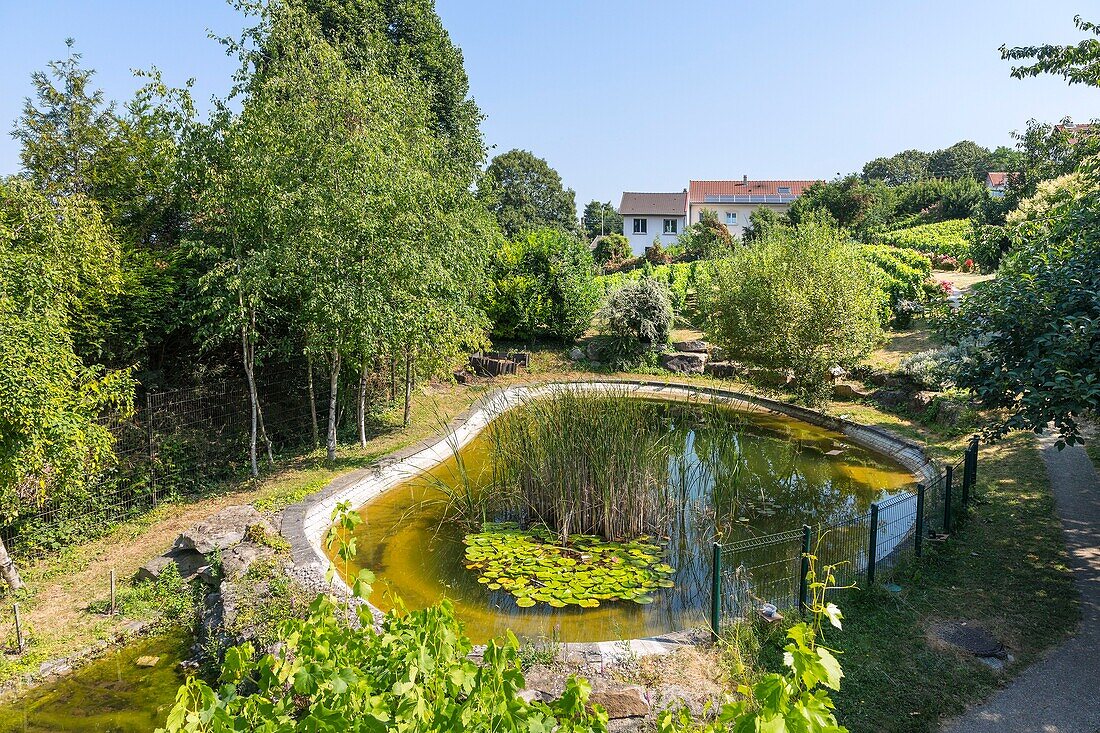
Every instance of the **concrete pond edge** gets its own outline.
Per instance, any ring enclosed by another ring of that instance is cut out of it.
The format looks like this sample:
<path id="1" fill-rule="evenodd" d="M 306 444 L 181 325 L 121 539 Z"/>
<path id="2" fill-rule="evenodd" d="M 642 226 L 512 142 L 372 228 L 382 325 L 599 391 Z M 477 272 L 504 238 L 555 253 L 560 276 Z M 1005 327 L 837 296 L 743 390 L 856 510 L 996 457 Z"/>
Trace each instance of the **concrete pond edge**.
<path id="1" fill-rule="evenodd" d="M 784 402 L 725 388 L 697 384 L 635 379 L 610 379 L 591 381 L 559 381 L 497 388 L 480 398 L 446 425 L 442 432 L 387 455 L 367 467 L 338 476 L 322 490 L 283 510 L 279 531 L 289 543 L 296 579 L 311 590 L 332 589 L 325 576 L 331 564 L 321 546 L 331 522 L 331 514 L 339 503 L 348 502 L 357 509 L 397 485 L 447 459 L 481 432 L 493 419 L 509 409 L 561 389 L 580 389 L 586 391 L 628 391 L 631 395 L 677 400 L 722 401 L 741 411 L 775 413 L 840 433 L 854 444 L 894 459 L 923 483 L 932 483 L 940 471 L 918 444 L 886 430 Z M 696 643 L 706 634 L 687 630 L 664 635 L 637 639 L 561 644 L 565 655 L 593 663 L 607 663 L 624 658 L 668 653 L 679 647 Z M 337 574 L 335 582 L 340 593 L 351 592 Z M 377 621 L 383 616 L 377 608 L 369 606 Z"/>

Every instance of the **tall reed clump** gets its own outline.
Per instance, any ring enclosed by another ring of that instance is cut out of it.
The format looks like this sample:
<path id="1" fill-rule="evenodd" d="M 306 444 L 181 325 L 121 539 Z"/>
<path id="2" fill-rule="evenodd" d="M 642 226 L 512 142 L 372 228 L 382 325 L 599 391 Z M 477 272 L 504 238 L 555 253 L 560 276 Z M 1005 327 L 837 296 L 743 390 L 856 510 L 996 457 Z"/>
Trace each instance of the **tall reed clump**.
<path id="1" fill-rule="evenodd" d="M 493 483 L 505 494 L 510 495 L 531 522 L 542 522 L 566 542 L 570 533 L 595 534 L 609 540 L 619 540 L 662 531 L 674 507 L 670 487 L 671 431 L 665 410 L 658 404 L 630 397 L 626 391 L 593 393 L 565 388 L 510 410 L 496 419 L 491 426 Z"/>

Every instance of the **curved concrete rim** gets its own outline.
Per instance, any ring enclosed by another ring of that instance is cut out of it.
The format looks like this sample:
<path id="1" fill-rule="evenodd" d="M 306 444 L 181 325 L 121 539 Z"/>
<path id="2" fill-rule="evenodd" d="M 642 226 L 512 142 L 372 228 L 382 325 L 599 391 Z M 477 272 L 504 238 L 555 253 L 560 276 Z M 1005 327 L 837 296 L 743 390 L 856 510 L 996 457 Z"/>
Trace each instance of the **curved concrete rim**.
<path id="1" fill-rule="evenodd" d="M 675 400 L 695 400 L 723 402 L 738 410 L 779 414 L 841 433 L 851 442 L 897 461 L 921 482 L 932 483 L 939 471 L 920 446 L 883 429 L 863 425 L 814 410 L 725 388 L 649 380 L 610 380 L 568 381 L 513 386 L 494 390 L 475 402 L 448 424 L 441 434 L 385 456 L 367 468 L 355 470 L 333 480 L 327 487 L 283 511 L 280 531 L 289 542 L 295 569 L 321 586 L 331 563 L 321 547 L 336 505 L 345 501 L 358 508 L 408 479 L 438 464 L 467 444 L 496 417 L 525 402 L 564 389 L 591 391 L 625 391 L 635 396 Z M 640 639 L 562 644 L 566 651 L 583 655 L 600 654 L 603 659 L 626 655 L 662 654 L 691 641 L 690 630 Z M 337 573 L 335 581 L 339 592 L 350 592 Z M 379 608 L 369 605 L 377 623 L 383 615 Z"/>

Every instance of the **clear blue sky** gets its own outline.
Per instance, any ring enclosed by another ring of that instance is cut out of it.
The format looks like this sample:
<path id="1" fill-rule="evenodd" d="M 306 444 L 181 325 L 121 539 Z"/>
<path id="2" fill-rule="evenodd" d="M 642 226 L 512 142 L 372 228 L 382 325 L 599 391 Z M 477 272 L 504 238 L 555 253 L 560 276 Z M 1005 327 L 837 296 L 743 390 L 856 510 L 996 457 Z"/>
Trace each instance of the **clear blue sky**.
<path id="1" fill-rule="evenodd" d="M 614 0 L 438 0 L 438 10 L 455 41 L 463 48 L 473 93 L 485 116 L 485 139 L 498 152 L 522 146 L 547 159 L 576 191 L 579 206 L 591 198 L 616 202 L 622 190 L 680 190 L 692 178 L 818 178 L 858 170 L 866 160 L 907 148 L 936 149 L 966 138 L 987 146 L 1011 143 L 1010 131 L 1022 129 L 1030 117 L 1053 122 L 1068 115 L 1079 121 L 1100 117 L 1100 90 L 1070 86 L 1055 78 L 1015 81 L 996 50 L 1000 45 L 1079 41 L 1071 19 L 1079 12 L 1100 21 L 1100 10 L 1095 3 L 1043 0 L 871 2 L 793 0 L 789 2 Z M 137 85 L 128 70 L 158 65 L 172 84 L 194 76 L 199 99 L 226 92 L 234 64 L 205 32 L 232 33 L 243 23 L 223 0 L 0 1 L 0 121 L 9 128 L 30 89 L 29 73 L 66 54 L 64 39 L 71 35 L 108 95 L 125 100 Z M 18 150 L 11 138 L 0 139 L 0 174 L 18 170 Z"/>

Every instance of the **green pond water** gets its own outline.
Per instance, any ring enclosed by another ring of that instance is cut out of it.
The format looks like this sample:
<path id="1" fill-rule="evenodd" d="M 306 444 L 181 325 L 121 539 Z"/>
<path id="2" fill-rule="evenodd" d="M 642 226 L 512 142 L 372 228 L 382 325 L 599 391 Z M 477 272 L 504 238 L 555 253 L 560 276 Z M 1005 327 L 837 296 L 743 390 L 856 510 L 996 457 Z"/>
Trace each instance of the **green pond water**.
<path id="1" fill-rule="evenodd" d="M 392 608 L 397 597 L 408 608 L 421 608 L 449 598 L 472 640 L 481 643 L 510 629 L 519 635 L 580 642 L 644 637 L 705 625 L 710 596 L 711 549 L 714 539 L 730 542 L 866 512 L 872 503 L 913 489 L 914 477 L 894 461 L 849 443 L 841 434 L 778 415 L 721 409 L 726 418 L 741 425 L 732 440 L 730 431 L 713 425 L 714 416 L 700 420 L 697 407 L 662 401 L 672 446 L 670 476 L 691 472 L 695 480 L 677 485 L 677 505 L 659 540 L 664 548 L 667 562 L 675 568 L 674 587 L 658 591 L 654 603 L 604 602 L 597 608 L 552 608 L 544 604 L 522 609 L 505 590 L 489 590 L 464 563 L 464 527 L 444 521 L 445 506 L 423 476 L 411 477 L 359 509 L 364 521 L 356 530 L 358 553 L 351 575 L 366 566 L 378 575 L 371 601 L 384 610 Z M 483 487 L 491 478 L 491 440 L 485 430 L 460 451 L 467 471 Z M 789 548 L 777 549 L 773 565 L 764 551 L 753 558 L 762 585 L 771 573 L 789 573 Z M 458 481 L 454 458 L 431 469 L 433 476 L 448 482 Z M 841 530 L 827 536 L 832 543 L 848 541 Z M 504 508 L 489 520 L 510 518 Z"/>
<path id="2" fill-rule="evenodd" d="M 67 676 L 31 690 L 20 698 L 0 706 L 0 733 L 149 733 L 163 724 L 185 675 L 179 668 L 179 661 L 186 658 L 190 642 L 189 635 L 181 631 L 161 636 L 143 639 L 86 664 Z M 147 656 L 159 657 L 158 663 L 150 668 L 137 666 L 136 659 Z"/>

